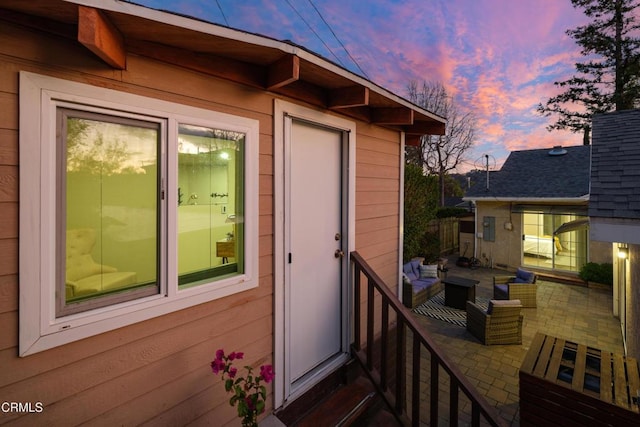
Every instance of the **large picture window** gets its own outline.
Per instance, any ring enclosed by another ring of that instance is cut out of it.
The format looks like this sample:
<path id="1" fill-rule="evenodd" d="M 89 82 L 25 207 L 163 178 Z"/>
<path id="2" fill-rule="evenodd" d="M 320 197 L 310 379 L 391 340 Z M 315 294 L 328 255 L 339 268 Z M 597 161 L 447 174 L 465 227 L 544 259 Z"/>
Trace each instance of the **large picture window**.
<path id="1" fill-rule="evenodd" d="M 254 120 L 23 72 L 20 77 L 20 190 L 20 355 L 25 355 L 238 292 L 257 286 L 258 123 Z"/>
<path id="2" fill-rule="evenodd" d="M 588 230 L 581 224 L 586 224 L 585 219 L 586 217 L 572 213 L 555 213 L 531 210 L 523 212 L 523 227 L 524 233 L 522 241 L 523 262 L 525 266 L 576 272 L 587 262 L 588 254 Z M 570 226 L 575 223 L 578 226 Z"/>

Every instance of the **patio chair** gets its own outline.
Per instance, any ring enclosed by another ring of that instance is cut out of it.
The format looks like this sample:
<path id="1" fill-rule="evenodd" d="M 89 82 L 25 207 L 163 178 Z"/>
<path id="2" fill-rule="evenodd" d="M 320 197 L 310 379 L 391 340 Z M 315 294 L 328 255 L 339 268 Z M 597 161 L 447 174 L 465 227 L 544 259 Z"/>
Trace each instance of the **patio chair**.
<path id="1" fill-rule="evenodd" d="M 466 327 L 468 331 L 485 345 L 506 344 L 522 344 L 522 332 L 523 316 L 521 313 L 522 306 L 519 300 L 490 300 L 487 311 L 485 311 L 479 306 L 471 301 L 467 301 L 466 309 L 467 315 Z"/>
<path id="2" fill-rule="evenodd" d="M 515 276 L 505 275 L 494 276 L 493 283 L 493 298 L 496 300 L 520 300 L 524 308 L 533 308 L 537 307 L 537 274 L 518 268 Z"/>

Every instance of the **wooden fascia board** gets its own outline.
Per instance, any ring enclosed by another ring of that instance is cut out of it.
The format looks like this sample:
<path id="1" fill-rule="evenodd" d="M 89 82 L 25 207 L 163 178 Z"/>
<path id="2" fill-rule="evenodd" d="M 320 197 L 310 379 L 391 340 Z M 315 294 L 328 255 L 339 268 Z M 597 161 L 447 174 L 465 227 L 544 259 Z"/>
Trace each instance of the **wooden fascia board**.
<path id="1" fill-rule="evenodd" d="M 419 121 L 405 128 L 405 132 L 410 135 L 416 135 L 420 136 L 425 135 L 445 135 L 445 128 L 446 124 L 441 122 L 433 121 L 428 122 L 426 121 Z"/>
<path id="2" fill-rule="evenodd" d="M 326 91 L 322 88 L 305 81 L 299 80 L 287 85 L 276 88 L 273 92 L 295 99 L 306 102 L 317 107 L 326 108 L 327 102 L 327 96 Z"/>
<path id="3" fill-rule="evenodd" d="M 414 122 L 414 111 L 409 108 L 403 107 L 385 107 L 383 108 L 376 108 L 372 109 L 371 118 L 372 123 L 383 125 L 412 125 Z"/>
<path id="4" fill-rule="evenodd" d="M 274 90 L 300 80 L 300 58 L 295 55 L 285 55 L 285 56 L 271 65 L 268 70 L 267 89 L 270 90 Z"/>
<path id="5" fill-rule="evenodd" d="M 29 15 L 0 8 L 0 21 L 4 21 L 27 28 L 48 33 L 49 34 L 72 40 L 77 39 L 77 29 L 76 25 L 62 23 L 53 20 L 32 15 Z"/>
<path id="6" fill-rule="evenodd" d="M 181 49 L 144 41 L 132 40 L 127 43 L 129 51 L 138 55 L 173 64 L 179 64 L 184 68 L 243 84 L 256 88 L 264 89 L 266 78 L 266 73 L 263 67 L 209 54 L 199 54 Z"/>
<path id="7" fill-rule="evenodd" d="M 78 8 L 78 41 L 113 68 L 122 69 L 126 69 L 126 52 L 122 36 L 118 30 L 108 19 L 104 14 L 97 9 L 80 5 Z"/>
<path id="8" fill-rule="evenodd" d="M 328 108 L 333 109 L 351 108 L 365 106 L 369 105 L 369 88 L 359 85 L 331 90 L 329 97 L 329 101 Z"/>
<path id="9" fill-rule="evenodd" d="M 405 134 L 405 145 L 408 146 L 412 146 L 416 147 L 420 146 L 422 136 L 420 135 L 411 135 L 407 134 L 406 136 Z"/>

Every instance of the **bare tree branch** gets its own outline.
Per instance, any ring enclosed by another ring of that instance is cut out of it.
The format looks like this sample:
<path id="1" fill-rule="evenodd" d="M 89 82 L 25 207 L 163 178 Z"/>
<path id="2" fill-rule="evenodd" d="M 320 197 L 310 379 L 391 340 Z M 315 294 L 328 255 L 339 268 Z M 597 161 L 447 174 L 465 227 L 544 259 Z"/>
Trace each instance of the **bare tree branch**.
<path id="1" fill-rule="evenodd" d="M 445 175 L 459 165 L 465 160 L 465 154 L 474 144 L 476 133 L 476 120 L 472 113 L 462 113 L 452 97 L 448 95 L 443 85 L 439 83 L 424 82 L 420 88 L 417 82 L 413 81 L 408 84 L 408 94 L 411 101 L 428 110 L 447 118 L 446 135 L 426 135 L 421 138 L 420 146 L 407 153 L 407 161 L 416 164 L 425 169 L 428 174 L 437 175 L 439 179 L 440 189 L 439 205 L 444 206 Z"/>

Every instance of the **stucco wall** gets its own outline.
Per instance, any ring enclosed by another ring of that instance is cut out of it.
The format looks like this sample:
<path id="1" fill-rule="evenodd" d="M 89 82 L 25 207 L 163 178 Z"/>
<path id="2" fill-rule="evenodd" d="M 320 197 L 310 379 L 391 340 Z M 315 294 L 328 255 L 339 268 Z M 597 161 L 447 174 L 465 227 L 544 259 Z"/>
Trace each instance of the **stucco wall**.
<path id="1" fill-rule="evenodd" d="M 482 223 L 483 217 L 488 216 L 495 217 L 495 242 L 487 241 L 482 238 L 476 237 L 476 257 L 480 259 L 483 263 L 492 263 L 495 268 L 509 269 L 510 270 L 519 267 L 521 263 L 521 215 L 509 213 L 511 208 L 509 203 L 499 202 L 485 202 L 477 204 L 477 215 L 478 221 L 476 229 L 476 235 L 483 230 Z M 511 229 L 506 228 L 509 222 L 511 225 Z"/>
<path id="2" fill-rule="evenodd" d="M 612 257 L 611 242 L 602 242 L 590 240 L 589 253 L 589 261 L 597 263 L 612 263 Z"/>

